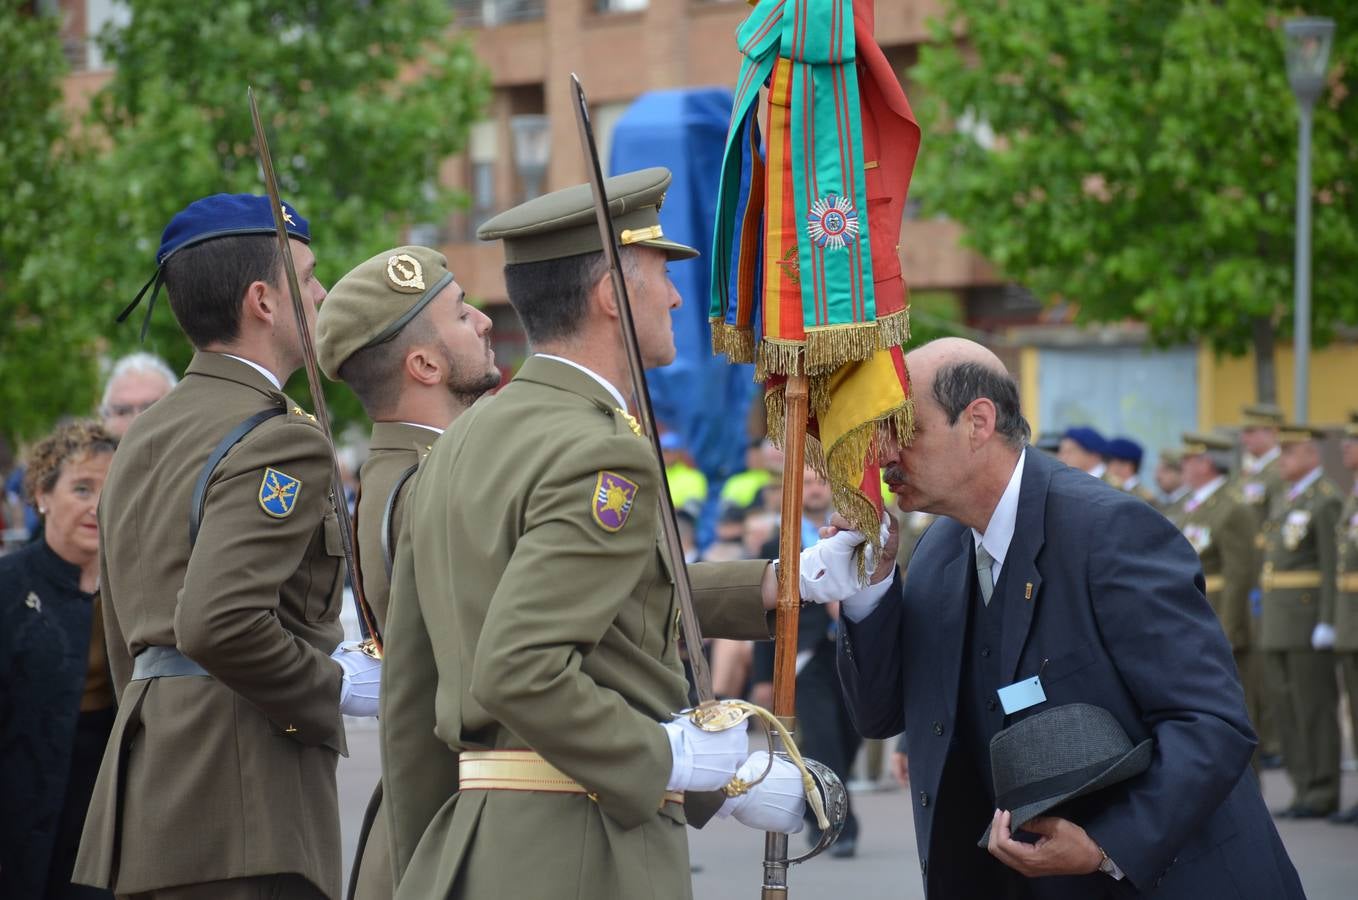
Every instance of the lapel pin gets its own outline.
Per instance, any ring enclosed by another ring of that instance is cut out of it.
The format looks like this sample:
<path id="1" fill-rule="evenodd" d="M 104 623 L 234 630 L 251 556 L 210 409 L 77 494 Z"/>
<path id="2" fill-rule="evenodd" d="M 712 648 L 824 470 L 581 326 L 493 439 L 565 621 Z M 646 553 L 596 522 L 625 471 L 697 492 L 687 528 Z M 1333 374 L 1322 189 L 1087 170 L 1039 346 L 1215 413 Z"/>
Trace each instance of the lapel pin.
<path id="1" fill-rule="evenodd" d="M 1033 593 L 1033 585 L 1030 581 L 1025 584 L 1025 592 L 1024 596 L 1025 600 L 1031 600 Z"/>

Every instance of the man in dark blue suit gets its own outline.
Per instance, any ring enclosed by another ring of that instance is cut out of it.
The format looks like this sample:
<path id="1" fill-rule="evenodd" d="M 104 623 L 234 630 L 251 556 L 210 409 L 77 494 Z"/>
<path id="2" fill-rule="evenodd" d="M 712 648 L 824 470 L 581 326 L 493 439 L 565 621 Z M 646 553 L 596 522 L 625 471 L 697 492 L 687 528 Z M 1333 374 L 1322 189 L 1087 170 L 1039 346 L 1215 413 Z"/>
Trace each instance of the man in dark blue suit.
<path id="1" fill-rule="evenodd" d="M 909 353 L 917 425 L 914 441 L 888 459 L 887 481 L 903 510 L 924 510 L 940 517 L 918 543 L 905 584 L 890 578 L 891 540 L 868 588 L 845 600 L 838 663 L 855 724 L 865 737 L 882 738 L 906 731 L 919 855 L 927 894 L 933 899 L 980 898 L 1293 898 L 1305 896 L 1248 768 L 1255 742 L 1229 646 L 1205 598 L 1197 555 L 1174 527 L 1148 505 L 1026 447 L 1030 429 L 1020 413 L 1017 388 L 995 355 L 972 342 L 946 338 Z M 1051 707 L 1078 701 L 1109 709 L 1134 743 L 1153 738 L 1154 754 L 1148 771 L 1028 822 L 1016 838 L 1008 812 L 995 809 L 988 748 L 991 737 L 1009 724 Z M 999 689 L 1038 675 L 1041 690 L 1006 704 Z M 813 569 L 803 595 L 822 602 L 835 599 L 816 589 Z M 981 834 L 993 824 L 988 850 L 976 846 Z M 844 531 L 829 539 L 848 543 L 861 537 Z"/>

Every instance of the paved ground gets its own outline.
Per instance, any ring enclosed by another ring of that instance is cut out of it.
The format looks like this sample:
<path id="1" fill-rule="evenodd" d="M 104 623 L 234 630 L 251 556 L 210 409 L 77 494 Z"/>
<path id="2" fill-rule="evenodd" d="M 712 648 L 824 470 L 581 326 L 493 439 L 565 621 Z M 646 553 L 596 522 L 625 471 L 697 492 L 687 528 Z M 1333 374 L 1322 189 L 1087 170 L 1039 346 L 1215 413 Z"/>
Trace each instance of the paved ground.
<path id="1" fill-rule="evenodd" d="M 908 796 L 901 790 L 854 794 L 862 829 L 858 857 L 846 861 L 822 857 L 790 870 L 790 895 L 819 898 L 840 896 L 866 900 L 911 900 L 922 897 Z M 753 900 L 759 894 L 763 836 L 732 822 L 714 822 L 704 829 L 690 831 L 695 895 L 703 900 Z M 1358 826 L 1337 827 L 1324 822 L 1279 823 L 1281 833 L 1312 900 L 1353 900 L 1358 891 Z M 346 859 L 352 859 L 357 830 L 371 790 L 379 775 L 375 731 L 361 723 L 352 724 L 349 733 L 350 758 L 341 761 L 339 775 Z M 1265 775 L 1265 794 L 1270 808 L 1282 807 L 1291 799 L 1287 778 L 1277 771 Z M 1358 775 L 1350 772 L 1344 776 L 1344 806 L 1358 802 Z M 803 846 L 800 837 L 792 837 L 794 849 Z"/>

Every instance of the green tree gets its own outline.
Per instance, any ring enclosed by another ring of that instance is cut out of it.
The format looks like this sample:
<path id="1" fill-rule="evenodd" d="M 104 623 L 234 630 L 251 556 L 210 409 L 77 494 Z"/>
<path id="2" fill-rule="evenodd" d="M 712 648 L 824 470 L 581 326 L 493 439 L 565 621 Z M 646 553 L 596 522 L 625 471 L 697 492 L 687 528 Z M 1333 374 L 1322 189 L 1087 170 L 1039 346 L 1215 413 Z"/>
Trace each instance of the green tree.
<path id="1" fill-rule="evenodd" d="M 0 0 L 0 106 L 0 411 L 0 436 L 32 435 L 49 425 L 58 410 L 86 411 L 91 407 L 94 370 L 86 349 L 95 335 L 86 316 L 54 289 L 77 263 L 67 262 L 52 270 L 35 262 L 59 235 L 71 197 L 60 154 L 65 132 L 60 82 L 67 69 L 54 17 L 34 16 L 29 2 Z"/>
<path id="2" fill-rule="evenodd" d="M 1086 321 L 1143 320 L 1158 343 L 1204 339 L 1227 353 L 1257 349 L 1259 396 L 1273 397 L 1272 341 L 1291 331 L 1297 112 L 1285 75 L 1281 22 L 1296 10 L 1263 0 L 1022 0 L 952 0 L 947 20 L 935 24 L 936 42 L 924 49 L 912 75 L 920 89 L 920 119 L 929 129 L 916 183 L 926 208 L 962 222 L 970 244 L 1040 297 L 1074 299 Z M 1358 322 L 1358 205 L 1353 180 L 1358 157 L 1358 6 L 1344 0 L 1312 0 L 1306 12 L 1333 17 L 1337 25 L 1328 86 L 1317 105 L 1313 141 L 1313 321 L 1318 339 L 1330 337 L 1336 324 Z"/>
<path id="3" fill-rule="evenodd" d="M 305 0 L 229 0 L 205 6 L 168 0 L 129 0 L 130 22 L 99 39 L 115 73 L 96 97 L 69 153 L 71 203 L 60 235 L 30 259 L 36 273 L 56 266 L 62 277 L 33 287 L 54 306 L 79 306 L 114 355 L 136 347 L 145 304 L 121 327 L 112 321 L 152 273 L 160 233 L 173 214 L 193 199 L 216 192 L 264 193 L 245 88 L 253 86 L 266 126 L 281 193 L 310 221 L 321 281 L 329 285 L 353 265 L 397 241 L 411 223 L 444 221 L 459 198 L 437 184 L 440 164 L 461 148 L 488 95 L 488 78 L 466 41 L 449 32 L 450 6 L 443 0 L 376 0 L 351 5 Z M 192 354 L 162 297 L 152 319 L 145 346 L 181 368 Z M 346 390 L 326 390 L 339 418 L 356 415 L 359 407 Z M 295 396 L 306 396 L 301 373 L 292 384 Z M 63 409 L 47 408 L 49 419 Z"/>

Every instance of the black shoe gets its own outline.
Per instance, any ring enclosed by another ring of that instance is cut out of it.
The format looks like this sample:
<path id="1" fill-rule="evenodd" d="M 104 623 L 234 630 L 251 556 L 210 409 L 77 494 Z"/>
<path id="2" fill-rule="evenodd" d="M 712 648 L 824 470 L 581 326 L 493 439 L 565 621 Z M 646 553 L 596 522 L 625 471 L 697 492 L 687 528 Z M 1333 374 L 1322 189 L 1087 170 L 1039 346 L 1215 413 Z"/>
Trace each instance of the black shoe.
<path id="1" fill-rule="evenodd" d="M 840 838 L 829 848 L 828 852 L 831 857 L 839 859 L 852 858 L 856 856 L 856 838 Z"/>
<path id="2" fill-rule="evenodd" d="M 1274 815 L 1278 818 L 1296 820 L 1305 820 L 1323 818 L 1329 816 L 1328 812 L 1317 810 L 1311 807 L 1304 805 L 1295 805 Z"/>
<path id="3" fill-rule="evenodd" d="M 1282 757 L 1277 754 L 1261 754 L 1259 758 L 1260 767 L 1265 770 L 1272 770 L 1282 768 L 1283 762 Z"/>
<path id="4" fill-rule="evenodd" d="M 1336 812 L 1330 815 L 1327 820 L 1331 823 L 1336 824 L 1358 824 L 1358 803 L 1346 811 Z"/>

